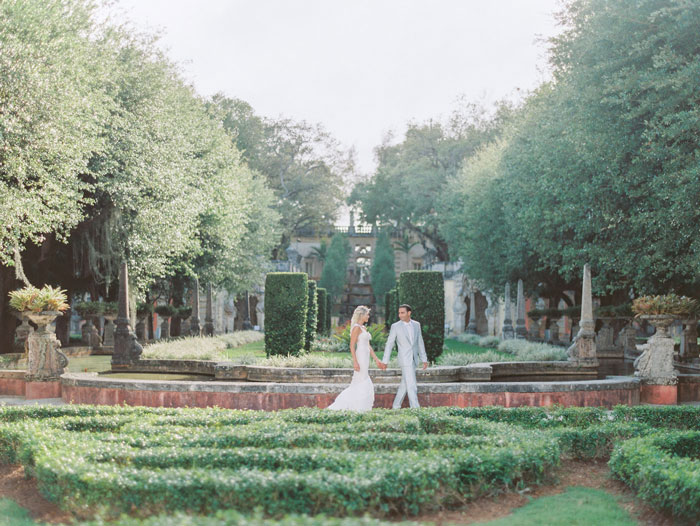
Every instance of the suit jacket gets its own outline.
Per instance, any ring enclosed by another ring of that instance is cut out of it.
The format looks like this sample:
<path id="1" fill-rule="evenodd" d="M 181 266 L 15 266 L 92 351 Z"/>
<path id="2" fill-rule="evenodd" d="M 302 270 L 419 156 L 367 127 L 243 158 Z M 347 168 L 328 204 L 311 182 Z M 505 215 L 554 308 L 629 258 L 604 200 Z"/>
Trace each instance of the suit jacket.
<path id="1" fill-rule="evenodd" d="M 398 347 L 398 361 L 400 367 L 415 366 L 419 366 L 422 362 L 427 362 L 427 358 L 420 323 L 412 319 L 408 328 L 404 322 L 400 321 L 392 324 L 389 336 L 386 344 L 382 362 L 386 364 L 389 361 L 394 344 L 396 343 Z M 409 330 L 413 332 L 413 337 L 411 342 Z"/>

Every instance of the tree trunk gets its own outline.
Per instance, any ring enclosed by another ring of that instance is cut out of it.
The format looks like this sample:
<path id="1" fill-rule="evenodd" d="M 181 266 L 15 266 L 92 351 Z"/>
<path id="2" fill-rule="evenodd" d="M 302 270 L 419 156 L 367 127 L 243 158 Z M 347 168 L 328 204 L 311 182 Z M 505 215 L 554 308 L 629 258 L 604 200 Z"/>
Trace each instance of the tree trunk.
<path id="1" fill-rule="evenodd" d="M 185 284 L 184 279 L 180 277 L 176 277 L 172 279 L 171 295 L 172 299 L 172 305 L 175 307 L 182 307 L 184 304 L 183 300 L 184 296 Z M 172 337 L 176 337 L 181 336 L 182 319 L 178 316 L 173 316 L 171 319 L 171 324 L 170 329 Z"/>
<path id="2" fill-rule="evenodd" d="M 19 320 L 13 315 L 9 306 L 9 300 L 8 293 L 13 290 L 17 289 L 21 284 L 16 278 L 14 268 L 4 266 L 0 265 L 0 353 L 10 353 L 14 352 L 14 340 L 15 330 L 18 324 Z"/>

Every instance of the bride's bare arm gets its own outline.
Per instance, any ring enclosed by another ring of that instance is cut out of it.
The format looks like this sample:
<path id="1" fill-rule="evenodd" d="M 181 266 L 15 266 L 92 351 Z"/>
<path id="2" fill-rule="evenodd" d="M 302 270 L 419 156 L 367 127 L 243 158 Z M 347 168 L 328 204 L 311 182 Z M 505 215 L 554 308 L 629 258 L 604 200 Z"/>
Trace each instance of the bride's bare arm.
<path id="1" fill-rule="evenodd" d="M 378 367 L 380 367 L 380 363 L 382 363 L 378 358 L 375 353 L 371 345 L 369 347 L 371 355 L 373 358 Z"/>
<path id="2" fill-rule="evenodd" d="M 360 327 L 357 326 L 352 328 L 351 332 L 350 347 L 353 363 L 353 367 L 355 371 L 359 371 L 360 367 L 356 357 L 356 344 L 358 336 L 361 331 Z"/>

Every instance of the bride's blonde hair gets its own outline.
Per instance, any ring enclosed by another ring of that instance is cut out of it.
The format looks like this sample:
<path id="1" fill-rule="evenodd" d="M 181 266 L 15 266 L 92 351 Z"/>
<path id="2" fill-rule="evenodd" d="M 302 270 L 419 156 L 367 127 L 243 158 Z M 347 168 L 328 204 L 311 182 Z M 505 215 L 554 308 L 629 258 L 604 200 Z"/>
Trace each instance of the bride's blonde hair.
<path id="1" fill-rule="evenodd" d="M 361 325 L 360 321 L 363 316 L 370 313 L 370 309 L 368 307 L 361 305 L 356 308 L 353 313 L 351 321 L 351 326 L 357 324 Z"/>

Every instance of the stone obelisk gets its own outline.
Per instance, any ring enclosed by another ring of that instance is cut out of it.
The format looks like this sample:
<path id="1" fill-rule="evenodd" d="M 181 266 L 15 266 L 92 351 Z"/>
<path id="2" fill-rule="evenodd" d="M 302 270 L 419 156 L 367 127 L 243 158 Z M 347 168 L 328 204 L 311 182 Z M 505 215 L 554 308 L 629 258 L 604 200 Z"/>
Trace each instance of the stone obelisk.
<path id="1" fill-rule="evenodd" d="M 525 339 L 527 335 L 527 332 L 525 316 L 525 308 L 524 287 L 522 279 L 519 279 L 518 281 L 516 310 L 517 314 L 515 330 L 515 337 L 521 339 Z"/>
<path id="2" fill-rule="evenodd" d="M 505 310 L 501 337 L 505 340 L 514 338 L 514 332 L 512 320 L 511 306 L 510 287 L 510 283 L 506 283 L 505 288 Z"/>
<path id="3" fill-rule="evenodd" d="M 580 328 L 573 343 L 568 350 L 569 360 L 578 362 L 587 365 L 598 366 L 598 361 L 596 353 L 595 328 L 595 322 L 593 317 L 591 273 L 589 265 L 585 263 L 584 268 Z"/>

